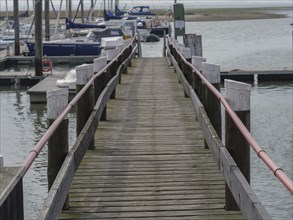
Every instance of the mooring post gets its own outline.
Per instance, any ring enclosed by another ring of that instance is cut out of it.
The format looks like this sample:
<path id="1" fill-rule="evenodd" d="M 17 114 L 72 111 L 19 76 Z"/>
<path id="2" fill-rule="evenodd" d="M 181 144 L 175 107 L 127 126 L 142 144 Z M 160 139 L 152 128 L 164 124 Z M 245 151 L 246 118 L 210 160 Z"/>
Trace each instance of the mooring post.
<path id="1" fill-rule="evenodd" d="M 203 101 L 203 94 L 202 81 L 199 76 L 195 73 L 193 73 L 193 88 L 195 92 L 199 98 L 202 103 Z M 202 63 L 206 61 L 206 59 L 201 57 L 196 56 L 192 56 L 192 63 L 199 72 L 202 72 Z"/>
<path id="2" fill-rule="evenodd" d="M 222 139 L 221 118 L 221 103 L 219 99 L 209 90 L 205 83 L 203 83 L 203 104 L 206 112 L 210 120 L 220 139 Z M 203 63 L 202 64 L 202 73 L 209 83 L 210 82 L 219 92 L 221 87 L 220 72 L 220 66 L 215 64 Z M 208 147 L 205 141 L 205 148 L 207 149 Z"/>
<path id="3" fill-rule="evenodd" d="M 94 84 L 94 102 L 96 103 L 100 95 L 107 84 L 107 78 L 106 71 L 104 71 L 100 76 L 95 79 Z M 101 56 L 101 57 L 94 59 L 94 73 L 97 73 L 101 71 L 107 64 L 107 57 L 105 56 Z M 106 120 L 106 105 L 101 116 L 101 120 Z"/>
<path id="4" fill-rule="evenodd" d="M 226 120 L 225 143 L 226 147 L 244 176 L 250 184 L 250 147 L 247 141 L 239 131 L 235 124 L 226 112 Z M 225 80 L 226 96 L 227 99 L 232 108 L 246 127 L 250 131 L 250 97 L 251 85 L 244 83 L 231 80 Z M 239 210 L 239 209 L 227 185 L 226 186 L 226 200 L 225 209 L 228 210 Z"/>
<path id="5" fill-rule="evenodd" d="M 48 190 L 50 190 L 68 152 L 68 125 L 69 121 L 67 116 L 61 123 L 48 142 L 48 164 L 47 168 L 48 186 Z M 64 109 L 68 103 L 68 89 L 57 89 L 53 90 L 47 91 L 47 101 L 48 123 L 49 128 L 55 120 L 60 114 Z M 69 207 L 68 196 L 62 209 L 68 209 Z"/>
<path id="6" fill-rule="evenodd" d="M 78 137 L 86 123 L 89 117 L 93 110 L 94 106 L 93 90 L 93 86 L 90 86 L 88 89 L 80 99 L 77 103 L 76 112 L 76 118 L 77 122 L 76 129 L 77 137 Z M 82 64 L 84 65 L 77 66 L 76 69 L 76 93 L 78 93 L 84 86 L 93 75 L 94 73 L 93 64 Z M 95 149 L 94 140 L 93 138 L 88 148 L 89 149 L 93 150 Z"/>
<path id="7" fill-rule="evenodd" d="M 190 48 L 191 50 L 191 54 L 194 56 L 198 56 L 202 57 L 202 39 L 201 35 L 191 34 L 185 34 L 183 38 L 183 41 L 185 46 Z"/>

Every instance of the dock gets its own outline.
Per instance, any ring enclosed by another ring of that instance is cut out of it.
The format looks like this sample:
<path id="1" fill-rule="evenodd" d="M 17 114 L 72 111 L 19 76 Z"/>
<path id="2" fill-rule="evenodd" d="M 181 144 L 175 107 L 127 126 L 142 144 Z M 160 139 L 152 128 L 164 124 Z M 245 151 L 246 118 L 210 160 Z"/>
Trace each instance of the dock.
<path id="1" fill-rule="evenodd" d="M 250 148 L 258 147 L 258 154 L 272 172 L 290 192 L 293 192 L 292 181 L 269 157 L 257 144 L 246 127 L 250 117 L 249 96 L 250 84 L 230 80 L 225 83 L 227 97 L 223 97 L 220 92 L 221 81 L 219 65 L 208 63 L 190 62 L 190 54 L 180 52 L 189 50 L 170 37 L 164 38 L 163 57 L 141 58 L 139 42 L 134 38 L 122 50 L 118 48 L 107 51 L 107 55 L 94 60 L 92 64 L 86 64 L 76 68 L 77 79 L 76 86 L 77 95 L 68 103 L 67 91 L 55 89 L 57 76 L 49 76 L 29 91 L 42 91 L 38 98 L 44 99 L 45 91 L 51 90 L 48 97 L 48 121 L 52 124 L 24 161 L 18 184 L 22 187 L 22 178 L 45 145 L 48 144 L 48 185 L 50 189 L 37 219 L 165 219 L 209 219 L 222 220 L 255 219 L 268 220 L 272 219 L 250 186 Z M 77 141 L 68 149 L 68 114 L 75 106 Z M 3 198 L 0 205 L 0 216 L 10 216 L 18 207 L 11 206 L 10 210 L 3 209 L 12 201 Z M 226 124 L 222 126 L 221 103 L 226 111 Z M 222 141 L 222 127 L 225 128 L 225 145 Z M 237 115 L 241 115 L 243 123 Z M 202 73 L 196 68 L 201 67 Z M 233 103 L 233 107 L 227 103 Z"/>
<path id="2" fill-rule="evenodd" d="M 143 58 L 134 62 L 131 69 L 124 79 L 125 83 L 118 86 L 116 99 L 110 101 L 107 107 L 109 111 L 107 115 L 108 121 L 100 123 L 95 135 L 96 150 L 91 150 L 87 152 L 76 174 L 69 194 L 70 202 L 70 210 L 62 212 L 60 219 L 118 219 L 122 218 L 133 219 L 243 219 L 240 212 L 235 211 L 229 212 L 224 210 L 224 180 L 215 163 L 210 150 L 204 148 L 203 134 L 199 124 L 195 117 L 190 99 L 184 98 L 182 87 L 179 83 L 173 69 L 168 67 L 168 64 L 164 58 Z"/>

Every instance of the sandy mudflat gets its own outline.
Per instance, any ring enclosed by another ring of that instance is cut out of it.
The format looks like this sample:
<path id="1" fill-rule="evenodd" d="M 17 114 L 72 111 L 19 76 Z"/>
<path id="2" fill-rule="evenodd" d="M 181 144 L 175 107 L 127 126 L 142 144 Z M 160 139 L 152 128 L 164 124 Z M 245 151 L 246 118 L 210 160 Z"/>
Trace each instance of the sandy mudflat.
<path id="1" fill-rule="evenodd" d="M 279 14 L 280 11 L 288 11 L 293 9 L 289 7 L 285 7 L 283 8 L 220 8 L 198 9 L 185 9 L 185 20 L 188 21 L 214 21 L 237 20 L 260 19 L 283 18 L 287 16 L 283 14 Z M 161 15 L 162 15 L 162 11 L 157 13 Z"/>

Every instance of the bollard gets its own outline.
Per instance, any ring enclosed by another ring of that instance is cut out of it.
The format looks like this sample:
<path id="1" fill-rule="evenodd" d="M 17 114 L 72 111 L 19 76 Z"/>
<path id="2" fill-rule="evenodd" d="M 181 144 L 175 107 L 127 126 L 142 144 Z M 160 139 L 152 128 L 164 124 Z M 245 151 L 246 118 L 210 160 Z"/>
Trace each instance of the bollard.
<path id="1" fill-rule="evenodd" d="M 203 83 L 203 104 L 206 112 L 210 120 L 220 139 L 222 139 L 221 118 L 221 103 L 219 99 L 209 90 L 207 86 Z M 206 63 L 202 63 L 202 73 L 207 80 L 208 80 L 219 92 L 221 87 L 220 72 L 220 66 L 218 65 Z M 205 141 L 205 148 L 207 149 L 208 147 Z"/>
<path id="2" fill-rule="evenodd" d="M 195 92 L 199 98 L 202 103 L 203 103 L 203 97 L 202 84 L 201 80 L 197 74 L 195 73 L 193 73 L 193 81 L 192 86 Z M 196 56 L 192 56 L 192 63 L 198 71 L 202 72 L 202 62 L 207 61 L 205 60 L 207 59 Z"/>
<path id="3" fill-rule="evenodd" d="M 49 191 L 59 171 L 68 152 L 68 125 L 69 121 L 67 117 L 61 123 L 53 135 L 48 142 L 48 164 L 47 168 L 48 186 Z M 60 114 L 68 104 L 68 89 L 57 89 L 55 90 L 47 91 L 47 101 L 48 123 L 49 128 L 55 120 Z M 68 209 L 69 207 L 68 196 L 62 209 Z"/>
<path id="4" fill-rule="evenodd" d="M 225 137 L 226 147 L 249 184 L 250 182 L 250 147 L 249 145 L 243 136 L 239 131 L 235 124 L 231 119 L 229 115 L 226 112 L 226 128 Z M 250 129 L 250 95 L 251 85 L 244 83 L 231 80 L 225 80 L 226 94 L 227 99 L 230 104 L 232 108 L 249 131 Z M 226 200 L 225 209 L 228 210 L 239 210 L 239 209 L 227 185 L 226 186 Z"/>
<path id="5" fill-rule="evenodd" d="M 191 34 L 186 34 L 185 36 L 184 34 L 183 41 L 185 46 L 190 48 L 191 50 L 191 54 L 194 56 L 198 56 L 202 57 L 202 39 L 201 35 Z"/>
<path id="6" fill-rule="evenodd" d="M 88 88 L 88 89 L 80 99 L 77 103 L 76 112 L 76 118 L 77 122 L 76 129 L 77 137 L 78 137 L 86 123 L 89 117 L 93 110 L 94 106 L 93 90 L 93 86 L 92 86 Z M 78 93 L 84 86 L 93 75 L 93 64 L 82 64 L 84 65 L 77 66 L 76 69 L 76 93 Z M 89 149 L 94 150 L 95 148 L 94 143 L 94 139 L 93 139 L 90 144 L 88 148 Z"/>

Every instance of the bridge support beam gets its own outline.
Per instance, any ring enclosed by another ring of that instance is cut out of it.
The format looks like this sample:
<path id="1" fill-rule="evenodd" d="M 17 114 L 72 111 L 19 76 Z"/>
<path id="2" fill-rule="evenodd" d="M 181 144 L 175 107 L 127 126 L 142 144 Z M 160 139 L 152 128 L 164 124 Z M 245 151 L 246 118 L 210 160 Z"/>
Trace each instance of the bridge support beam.
<path id="1" fill-rule="evenodd" d="M 250 146 L 246 140 L 237 128 L 235 124 L 226 112 L 226 122 L 225 143 L 226 147 L 236 163 L 239 168 L 246 179 L 249 184 L 250 182 Z M 244 83 L 231 80 L 225 80 L 226 94 L 227 99 L 233 109 L 248 130 L 250 130 L 250 95 L 251 85 Z M 228 210 L 239 210 L 239 209 L 227 185 L 226 186 L 226 200 L 225 209 Z"/>
<path id="2" fill-rule="evenodd" d="M 68 152 L 68 125 L 69 121 L 67 117 L 62 122 L 48 142 L 48 163 L 47 168 L 48 186 L 48 190 L 50 190 Z M 58 90 L 47 91 L 47 101 L 48 123 L 49 128 L 55 120 L 60 114 L 64 109 L 68 103 L 68 89 L 56 89 Z M 69 207 L 68 197 L 67 197 L 64 204 L 63 209 L 68 209 Z"/>

